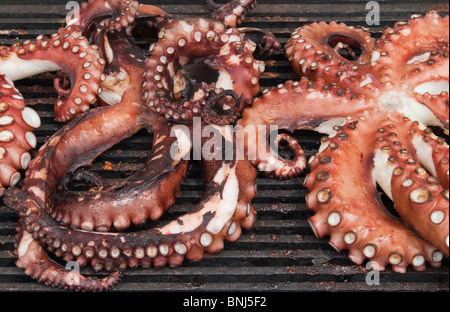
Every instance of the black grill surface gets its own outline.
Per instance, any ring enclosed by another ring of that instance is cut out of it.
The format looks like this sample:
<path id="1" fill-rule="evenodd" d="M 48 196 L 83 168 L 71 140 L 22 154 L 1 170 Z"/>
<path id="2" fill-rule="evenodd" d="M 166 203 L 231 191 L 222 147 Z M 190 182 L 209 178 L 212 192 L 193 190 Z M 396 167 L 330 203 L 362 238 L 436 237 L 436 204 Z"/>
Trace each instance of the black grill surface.
<path id="1" fill-rule="evenodd" d="M 315 237 L 306 220 L 311 214 L 305 204 L 306 189 L 302 185 L 304 176 L 288 181 L 280 181 L 263 177 L 258 177 L 258 195 L 254 202 L 258 214 L 256 223 L 251 231 L 245 231 L 237 242 L 225 244 L 225 249 L 218 254 L 206 255 L 201 262 L 185 262 L 183 267 L 175 269 L 126 269 L 123 281 L 112 291 L 350 291 L 381 292 L 402 291 L 449 292 L 449 271 L 448 260 L 438 269 L 429 268 L 424 272 L 416 272 L 410 269 L 404 274 L 398 274 L 389 269 L 379 275 L 379 286 L 365 281 L 373 274 L 363 266 L 354 265 L 344 252 L 340 254 L 329 246 L 326 238 L 320 240 Z M 366 1 L 355 0 L 337 1 L 303 0 L 258 0 L 259 6 L 248 15 L 243 26 L 256 27 L 272 31 L 284 45 L 294 29 L 304 24 L 316 21 L 342 21 L 350 25 L 366 27 Z M 61 26 L 67 13 L 65 0 L 0 0 L 0 45 L 7 45 L 35 38 L 40 34 L 51 35 Z M 152 135 L 142 131 L 99 157 L 93 166 L 93 170 L 112 184 L 139 169 L 148 155 L 152 140 Z M 23 270 L 15 267 L 14 240 L 17 216 L 0 201 L 0 291 L 50 291 L 48 287 L 40 285 L 24 274 Z M 53 88 L 54 73 L 48 73 L 15 83 L 26 99 L 27 104 L 33 106 L 40 114 L 43 124 L 36 132 L 39 146 L 61 126 L 54 122 L 53 106 L 57 96 Z M 379 37 L 383 29 L 399 20 L 406 20 L 413 14 L 434 10 L 448 14 L 448 1 L 378 0 L 381 11 L 381 24 L 370 28 L 375 37 Z M 173 208 L 160 222 L 172 219 L 187 211 L 201 198 L 203 189 L 198 164 L 194 166 L 182 190 L 182 194 Z M 287 80 L 298 79 L 281 52 L 268 60 L 266 72 L 261 81 L 263 87 L 274 86 Z M 159 6 L 169 13 L 193 16 L 207 15 L 208 11 L 203 0 L 148 0 L 140 2 Z M 308 157 L 316 153 L 319 146 L 320 136 L 310 132 L 299 132 L 295 134 L 305 149 Z M 143 48 L 148 48 L 150 42 L 155 40 L 154 36 L 149 38 L 137 36 L 137 44 Z M 108 273 L 96 273 L 89 267 L 82 271 L 87 275 L 104 276 Z M 75 190 L 83 191 L 84 186 L 75 184 Z"/>

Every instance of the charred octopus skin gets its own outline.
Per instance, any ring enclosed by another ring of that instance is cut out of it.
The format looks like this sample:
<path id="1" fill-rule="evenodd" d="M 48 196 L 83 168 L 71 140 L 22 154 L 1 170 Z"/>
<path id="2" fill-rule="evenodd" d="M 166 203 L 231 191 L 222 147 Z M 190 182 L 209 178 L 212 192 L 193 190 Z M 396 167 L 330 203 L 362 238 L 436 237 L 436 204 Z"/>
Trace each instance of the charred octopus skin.
<path id="1" fill-rule="evenodd" d="M 242 229 L 250 229 L 256 219 L 252 201 L 255 196 L 256 169 L 245 159 L 222 160 L 216 157 L 201 160 L 206 188 L 202 201 L 188 213 L 161 227 L 138 232 L 124 233 L 132 224 L 139 225 L 149 220 L 156 220 L 174 204 L 190 167 L 189 157 L 193 146 L 193 117 L 199 117 L 201 130 L 208 126 L 214 130 L 211 138 L 204 138 L 204 143 L 213 138 L 229 145 L 236 146 L 231 128 L 225 126 L 236 121 L 243 109 L 259 91 L 259 78 L 264 70 L 264 63 L 253 58 L 257 45 L 248 40 L 236 29 L 213 19 L 177 19 L 167 16 L 157 8 L 139 5 L 135 2 L 92 1 L 83 5 L 79 19 L 87 23 L 83 28 L 74 23 L 67 26 L 80 34 L 90 33 L 89 39 L 99 44 L 92 48 L 104 57 L 97 98 L 108 105 L 94 108 L 76 117 L 51 137 L 41 148 L 29 165 L 23 185 L 20 189 L 12 187 L 5 192 L 4 201 L 20 215 L 17 239 L 17 265 L 25 269 L 25 273 L 41 282 L 51 286 L 82 291 L 101 291 L 109 289 L 118 283 L 122 275 L 121 271 L 128 267 L 179 267 L 185 258 L 199 261 L 205 252 L 216 252 L 223 249 L 224 240 L 235 241 L 240 237 Z M 87 174 L 84 168 L 92 163 L 98 155 L 144 128 L 152 129 L 154 139 L 149 157 L 143 168 L 129 177 L 122 183 L 111 188 L 101 187 L 81 195 L 66 190 L 65 186 L 72 176 L 80 176 L 102 185 L 101 179 Z M 159 33 L 157 43 L 150 46 L 150 55 L 133 44 L 133 40 L 128 34 L 133 26 L 131 20 L 144 12 L 151 17 Z M 82 276 L 78 271 L 69 270 L 51 260 L 47 251 L 67 261 L 75 261 L 78 266 L 91 265 L 96 271 L 106 269 L 113 272 L 102 279 Z M 213 152 L 207 144 L 209 153 L 222 153 L 221 149 Z M 90 27 L 90 23 L 101 26 L 96 29 Z M 197 76 L 204 69 L 208 75 Z M 23 99 L 16 104 L 20 109 Z M 118 18 L 113 18 L 118 12 L 122 12 Z"/>
<path id="2" fill-rule="evenodd" d="M 39 115 L 31 108 L 25 107 L 25 101 L 21 94 L 16 90 L 12 82 L 3 75 L 0 75 L 0 83 L 1 87 L 0 92 L 0 123 L 1 127 L 0 136 L 0 196 L 4 193 L 4 186 L 15 185 L 19 182 L 21 176 L 18 170 L 26 169 L 31 159 L 31 155 L 28 151 L 37 146 L 37 140 L 32 131 L 40 126 L 41 123 Z"/>
<path id="3" fill-rule="evenodd" d="M 294 162 L 289 162 L 268 150 L 258 149 L 256 154 L 249 144 L 246 149 L 258 167 L 268 169 L 271 174 L 280 178 L 295 175 L 309 165 L 312 173 L 305 179 L 305 185 L 310 191 L 306 199 L 307 206 L 316 213 L 308 220 L 317 237 L 330 236 L 330 243 L 337 251 L 348 250 L 350 259 L 358 264 L 369 259 L 374 268 L 383 269 L 389 264 L 396 272 L 405 272 L 409 265 L 418 270 L 424 270 L 426 263 L 435 268 L 449 252 L 449 223 L 448 168 L 449 150 L 445 139 L 437 137 L 428 126 L 438 126 L 448 133 L 448 38 L 448 16 L 443 18 L 433 11 L 423 17 L 414 16 L 407 22 L 400 22 L 385 31 L 381 39 L 375 41 L 365 31 L 335 23 L 316 23 L 296 29 L 286 48 L 287 56 L 295 69 L 302 77 L 300 81 L 291 81 L 263 91 L 263 96 L 255 100 L 251 107 L 245 110 L 239 124 L 245 127 L 251 125 L 277 125 L 282 129 L 292 132 L 299 129 L 308 129 L 327 134 L 318 153 L 306 163 L 300 146 L 291 145 L 298 155 Z M 401 220 L 394 218 L 383 205 L 378 190 L 379 186 L 391 200 Z"/>

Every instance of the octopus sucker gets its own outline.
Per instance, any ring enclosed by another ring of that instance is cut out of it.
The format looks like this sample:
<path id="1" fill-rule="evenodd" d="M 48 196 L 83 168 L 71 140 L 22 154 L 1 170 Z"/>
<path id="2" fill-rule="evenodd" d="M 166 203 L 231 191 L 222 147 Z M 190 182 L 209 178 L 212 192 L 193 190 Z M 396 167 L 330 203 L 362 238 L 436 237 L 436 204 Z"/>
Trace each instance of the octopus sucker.
<path id="1" fill-rule="evenodd" d="M 134 22 L 136 17 L 138 16 L 139 2 L 133 0 L 127 1 L 121 1 L 104 0 L 100 1 L 91 1 L 82 3 L 79 16 L 75 16 L 68 22 L 68 26 L 87 28 L 91 26 L 94 21 L 100 22 L 103 27 L 112 33 L 124 29 L 128 29 Z"/>

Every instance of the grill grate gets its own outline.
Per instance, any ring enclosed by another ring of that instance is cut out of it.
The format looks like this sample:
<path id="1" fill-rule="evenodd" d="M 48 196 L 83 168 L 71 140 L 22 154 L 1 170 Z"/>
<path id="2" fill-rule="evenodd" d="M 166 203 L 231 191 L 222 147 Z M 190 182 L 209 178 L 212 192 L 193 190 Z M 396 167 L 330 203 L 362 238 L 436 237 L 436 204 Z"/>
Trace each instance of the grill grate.
<path id="1" fill-rule="evenodd" d="M 304 197 L 308 192 L 302 185 L 306 172 L 302 177 L 288 181 L 281 181 L 258 177 L 258 195 L 254 202 L 258 215 L 253 231 L 245 231 L 237 242 L 225 244 L 225 249 L 218 254 L 206 255 L 201 262 L 185 262 L 183 267 L 175 269 L 129 269 L 115 291 L 313 291 L 449 291 L 449 270 L 448 259 L 440 269 L 429 268 L 424 272 L 414 272 L 410 268 L 406 274 L 398 274 L 388 270 L 380 274 L 380 286 L 371 286 L 366 283 L 367 271 L 363 266 L 354 265 L 347 257 L 346 253 L 339 254 L 329 246 L 326 239 L 316 239 L 306 221 L 311 214 L 306 207 Z M 366 1 L 352 0 L 331 2 L 316 0 L 280 0 L 274 5 L 272 0 L 259 0 L 259 5 L 247 18 L 243 26 L 256 27 L 272 31 L 282 43 L 286 43 L 292 31 L 303 24 L 315 21 L 341 21 L 353 26 L 365 26 Z M 16 42 L 34 38 L 40 34 L 49 35 L 60 27 L 66 13 L 65 6 L 67 0 L 21 0 L 0 0 L 0 45 L 10 45 Z M 50 291 L 47 287 L 38 284 L 15 266 L 14 241 L 17 218 L 14 212 L 6 208 L 1 200 L 0 205 L 0 291 Z M 153 138 L 147 132 L 143 131 L 121 143 L 99 157 L 93 166 L 95 172 L 111 183 L 137 170 L 146 159 Z M 41 115 L 43 126 L 35 132 L 40 145 L 61 126 L 54 122 L 53 106 L 57 98 L 53 88 L 54 73 L 48 73 L 15 83 L 26 99 L 27 104 L 32 105 Z M 442 12 L 448 12 L 448 2 L 439 0 L 414 1 L 410 0 L 391 1 L 379 0 L 382 21 L 380 26 L 371 27 L 372 31 L 377 38 L 385 27 L 399 20 L 407 20 L 412 13 L 423 13 L 432 9 Z M 203 186 L 200 180 L 200 169 L 195 165 L 182 189 L 182 194 L 173 208 L 159 223 L 172 219 L 187 211 L 201 198 Z M 262 87 L 273 86 L 290 79 L 298 79 L 282 53 L 267 61 L 267 69 L 261 81 Z M 169 13 L 195 16 L 207 14 L 207 8 L 203 0 L 190 0 L 187 5 L 183 0 L 140 1 L 159 6 Z M 319 147 L 320 135 L 310 132 L 303 131 L 296 133 L 308 157 L 316 153 Z M 137 44 L 143 48 L 148 48 L 149 38 L 137 37 Z M 95 273 L 87 267 L 83 272 L 88 275 L 104 276 L 108 273 Z M 113 170 L 106 170 L 105 162 L 111 162 Z M 83 190 L 83 185 L 74 185 L 75 189 Z"/>

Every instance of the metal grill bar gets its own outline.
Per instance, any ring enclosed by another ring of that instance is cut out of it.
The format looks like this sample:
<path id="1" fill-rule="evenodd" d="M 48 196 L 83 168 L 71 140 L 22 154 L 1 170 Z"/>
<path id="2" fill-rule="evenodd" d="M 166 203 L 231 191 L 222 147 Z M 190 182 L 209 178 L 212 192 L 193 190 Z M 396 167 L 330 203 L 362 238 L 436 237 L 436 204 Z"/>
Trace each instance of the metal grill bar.
<path id="1" fill-rule="evenodd" d="M 257 181 L 258 195 L 254 202 L 259 216 L 252 231 L 245 231 L 237 242 L 225 244 L 225 249 L 218 254 L 206 255 L 201 262 L 185 262 L 183 267 L 175 269 L 128 269 L 123 280 L 113 291 L 325 291 L 423 291 L 432 292 L 449 290 L 449 270 L 448 259 L 440 269 L 429 268 L 424 272 L 409 271 L 405 274 L 398 274 L 388 270 L 380 274 L 380 286 L 369 286 L 366 282 L 367 270 L 362 266 L 354 265 L 347 257 L 346 253 L 339 254 L 329 246 L 326 239 L 316 239 L 305 220 L 312 214 L 306 207 L 304 197 L 308 192 L 302 185 L 306 172 L 302 177 L 288 181 L 279 181 L 260 176 Z M 306 0 L 278 0 L 274 5 L 272 0 L 258 0 L 259 5 L 247 18 L 243 26 L 258 27 L 273 32 L 282 43 L 286 42 L 294 29 L 304 24 L 316 21 L 340 21 L 357 26 L 365 26 L 366 1 L 356 0 L 336 1 Z M 65 8 L 67 0 L 0 0 L 0 45 L 7 45 L 33 38 L 40 34 L 50 35 L 61 26 L 67 12 Z M 122 179 L 139 168 L 146 159 L 153 138 L 144 130 L 133 137 L 121 143 L 99 157 L 93 166 L 93 170 L 111 184 L 116 179 Z M 39 285 L 15 266 L 14 241 L 17 218 L 14 212 L 6 208 L 1 200 L 0 205 L 0 291 L 50 291 L 47 287 Z M 33 105 L 41 116 L 43 125 L 36 133 L 39 146 L 61 126 L 54 122 L 53 106 L 56 100 L 56 94 L 53 88 L 54 73 L 48 73 L 15 83 L 29 105 Z M 379 0 L 381 11 L 381 25 L 370 28 L 374 35 L 379 36 L 383 28 L 399 20 L 407 20 L 411 14 L 435 10 L 448 14 L 448 2 L 439 0 L 418 1 L 408 0 L 393 1 Z M 201 198 L 203 187 L 198 166 L 194 167 L 182 189 L 182 194 L 173 208 L 159 223 L 175 218 L 188 210 Z M 159 6 L 169 13 L 193 16 L 204 15 L 208 13 L 204 0 L 148 0 L 143 2 Z M 290 79 L 298 79 L 282 53 L 267 61 L 267 70 L 260 83 L 264 86 L 272 86 Z M 316 153 L 319 147 L 320 135 L 309 132 L 299 132 L 295 134 L 302 143 L 308 157 Z M 143 48 L 149 47 L 149 38 L 137 38 L 137 44 Z M 108 273 L 95 273 L 89 268 L 84 271 L 87 275 L 103 276 Z M 106 161 L 111 162 L 114 170 L 105 170 Z M 83 189 L 83 185 L 75 185 L 76 190 Z"/>

